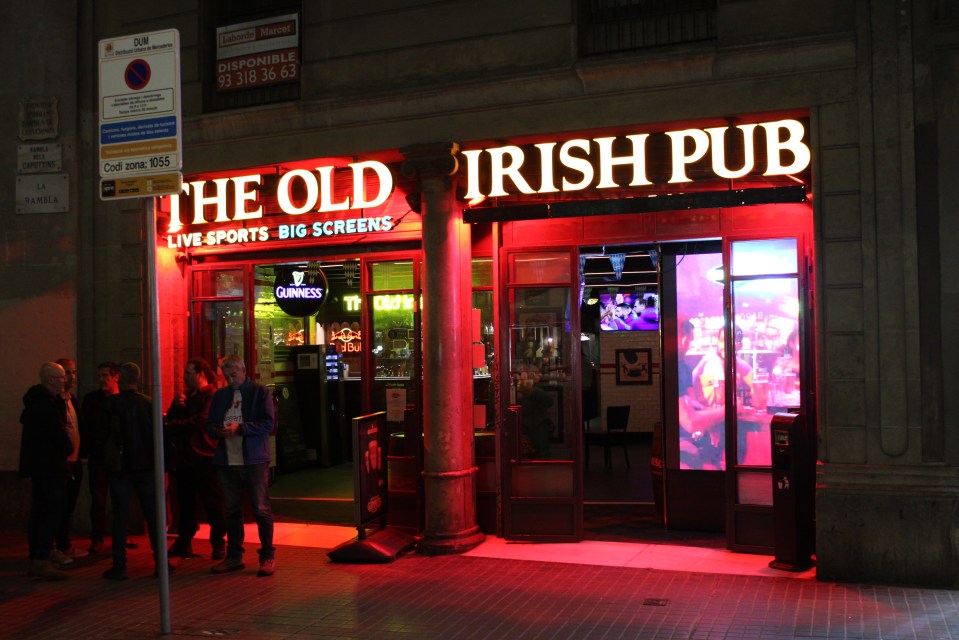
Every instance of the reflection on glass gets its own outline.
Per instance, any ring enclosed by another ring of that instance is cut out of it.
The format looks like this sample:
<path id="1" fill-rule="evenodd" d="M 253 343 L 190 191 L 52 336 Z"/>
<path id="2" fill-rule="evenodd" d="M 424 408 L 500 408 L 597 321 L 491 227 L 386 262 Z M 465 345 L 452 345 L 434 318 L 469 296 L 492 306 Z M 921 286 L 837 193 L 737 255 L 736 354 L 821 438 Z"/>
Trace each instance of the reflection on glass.
<path id="1" fill-rule="evenodd" d="M 413 289 L 413 262 L 408 260 L 389 261 L 370 263 L 370 275 L 371 289 L 379 291 L 402 289 Z"/>
<path id="2" fill-rule="evenodd" d="M 244 331 L 245 325 L 242 301 L 206 301 L 197 303 L 198 309 L 195 342 L 200 354 L 211 362 L 218 364 L 226 355 L 237 355 L 245 359 L 244 346 Z M 221 374 L 217 366 L 217 376 Z"/>
<path id="3" fill-rule="evenodd" d="M 799 322 L 798 284 L 796 278 L 770 278 L 766 279 L 735 281 L 733 285 L 736 361 L 737 378 L 744 382 L 737 389 L 737 404 L 738 464 L 766 466 L 771 465 L 770 424 L 773 413 L 799 406 L 800 396 Z"/>
<path id="4" fill-rule="evenodd" d="M 510 255 L 510 281 L 519 284 L 540 284 L 569 282 L 571 274 L 569 253 L 565 252 L 547 253 L 540 252 L 527 254 L 519 253 Z"/>
<path id="5" fill-rule="evenodd" d="M 232 269 L 228 270 L 198 270 L 193 272 L 193 297 L 240 297 L 244 295 L 243 288 L 243 275 L 241 269 Z"/>
<path id="6" fill-rule="evenodd" d="M 732 286 L 733 318 L 731 342 L 735 352 L 731 368 L 727 363 L 727 343 L 722 304 L 722 262 L 720 254 L 687 255 L 676 258 L 679 368 L 678 373 L 679 405 L 680 469 L 725 470 L 725 420 L 727 396 L 735 403 L 737 465 L 768 466 L 771 462 L 769 426 L 773 414 L 800 405 L 799 306 L 796 245 L 795 238 L 732 243 L 734 262 Z M 735 376 L 734 389 L 727 389 L 727 368 Z M 736 279 L 743 274 L 754 276 L 749 279 Z M 787 272 L 789 277 L 775 277 Z"/>
<path id="7" fill-rule="evenodd" d="M 550 288 L 516 289 L 510 291 L 510 341 L 509 402 L 522 406 L 522 434 L 520 434 L 519 453 L 524 460 L 570 459 L 572 454 L 571 431 L 574 395 L 572 391 L 573 377 L 570 370 L 570 349 L 572 343 L 568 318 L 570 300 L 569 287 Z"/>
<path id="8" fill-rule="evenodd" d="M 493 295 L 491 291 L 473 291 L 472 296 L 473 325 L 472 330 L 472 352 L 474 383 L 473 388 L 473 425 L 475 430 L 495 429 L 493 381 L 491 371 L 494 361 Z"/>
<path id="9" fill-rule="evenodd" d="M 680 469 L 725 470 L 725 385 L 723 291 L 722 279 L 717 283 L 711 273 L 722 269 L 722 254 L 710 254 L 693 254 L 675 257 L 677 289 L 677 319 L 679 327 L 677 334 L 678 372 L 678 400 Z"/>
<path id="10" fill-rule="evenodd" d="M 794 237 L 773 239 L 735 242 L 731 246 L 732 276 L 767 275 L 796 274 L 797 270 L 797 241 Z"/>

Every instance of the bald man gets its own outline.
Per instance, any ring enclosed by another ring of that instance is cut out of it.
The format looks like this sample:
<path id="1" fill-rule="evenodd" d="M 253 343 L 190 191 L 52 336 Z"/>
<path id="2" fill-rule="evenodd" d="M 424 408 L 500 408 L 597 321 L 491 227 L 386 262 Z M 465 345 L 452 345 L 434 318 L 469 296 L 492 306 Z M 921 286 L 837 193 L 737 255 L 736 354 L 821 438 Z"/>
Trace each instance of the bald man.
<path id="1" fill-rule="evenodd" d="M 62 397 L 66 376 L 65 369 L 54 361 L 42 364 L 39 374 L 40 383 L 31 387 L 23 397 L 24 408 L 20 418 L 22 429 L 20 456 L 20 475 L 31 479 L 31 506 L 27 530 L 30 562 L 29 575 L 48 580 L 62 580 L 67 576 L 51 562 L 50 557 L 58 527 L 62 518 L 67 472 L 67 457 L 75 450 L 68 431 L 66 404 Z"/>

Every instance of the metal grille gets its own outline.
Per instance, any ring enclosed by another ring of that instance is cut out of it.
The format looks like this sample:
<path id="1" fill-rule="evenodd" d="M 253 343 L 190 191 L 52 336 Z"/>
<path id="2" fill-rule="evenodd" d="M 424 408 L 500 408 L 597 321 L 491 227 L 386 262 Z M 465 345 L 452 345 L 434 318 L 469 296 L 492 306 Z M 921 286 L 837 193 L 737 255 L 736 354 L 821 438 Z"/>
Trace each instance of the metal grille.
<path id="1" fill-rule="evenodd" d="M 716 35 L 716 0 L 581 0 L 579 30 L 581 55 L 586 56 L 715 39 Z"/>

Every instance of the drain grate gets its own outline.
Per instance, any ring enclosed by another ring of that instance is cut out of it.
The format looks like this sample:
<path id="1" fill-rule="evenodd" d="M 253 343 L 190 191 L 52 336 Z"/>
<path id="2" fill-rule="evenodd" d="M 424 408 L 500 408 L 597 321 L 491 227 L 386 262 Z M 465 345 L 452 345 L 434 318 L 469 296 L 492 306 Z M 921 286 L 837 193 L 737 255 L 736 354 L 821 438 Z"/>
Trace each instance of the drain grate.
<path id="1" fill-rule="evenodd" d="M 643 606 L 666 606 L 670 603 L 668 599 L 646 598 L 643 602 Z"/>

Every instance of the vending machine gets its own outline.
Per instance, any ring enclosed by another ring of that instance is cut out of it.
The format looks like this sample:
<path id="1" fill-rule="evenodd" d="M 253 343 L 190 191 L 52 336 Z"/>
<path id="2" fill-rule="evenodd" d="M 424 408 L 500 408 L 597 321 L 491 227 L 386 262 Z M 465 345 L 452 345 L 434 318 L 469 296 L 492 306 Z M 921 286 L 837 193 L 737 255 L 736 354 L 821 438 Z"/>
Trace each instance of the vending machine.
<path id="1" fill-rule="evenodd" d="M 323 461 L 325 466 L 342 464 L 352 459 L 351 450 L 351 437 L 347 415 L 347 404 L 345 398 L 344 370 L 342 356 L 334 344 L 325 346 L 324 362 L 323 409 L 323 429 L 326 454 Z"/>

